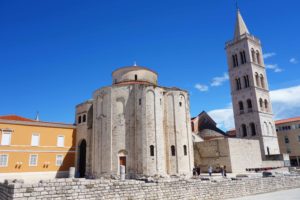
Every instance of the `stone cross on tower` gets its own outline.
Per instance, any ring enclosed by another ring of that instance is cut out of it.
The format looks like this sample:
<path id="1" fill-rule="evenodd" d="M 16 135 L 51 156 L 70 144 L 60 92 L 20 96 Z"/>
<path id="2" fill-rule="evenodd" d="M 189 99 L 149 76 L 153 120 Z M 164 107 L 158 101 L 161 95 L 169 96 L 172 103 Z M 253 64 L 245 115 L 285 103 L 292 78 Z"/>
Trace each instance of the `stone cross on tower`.
<path id="1" fill-rule="evenodd" d="M 272 107 L 270 100 L 268 84 L 260 40 L 251 35 L 240 13 L 239 9 L 237 9 L 236 23 L 233 40 L 226 43 L 226 49 L 231 88 L 232 100 L 237 137 L 248 139 L 256 139 L 260 141 L 260 143 L 263 159 L 267 155 L 279 154 L 279 149 L 275 125 L 273 118 Z"/>

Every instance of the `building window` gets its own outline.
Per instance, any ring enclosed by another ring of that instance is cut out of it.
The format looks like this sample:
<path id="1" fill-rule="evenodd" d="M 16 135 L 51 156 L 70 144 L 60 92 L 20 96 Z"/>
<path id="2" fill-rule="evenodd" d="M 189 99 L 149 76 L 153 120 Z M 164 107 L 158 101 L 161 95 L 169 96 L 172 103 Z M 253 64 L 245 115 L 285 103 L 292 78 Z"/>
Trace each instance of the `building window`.
<path id="1" fill-rule="evenodd" d="M 244 112 L 244 108 L 242 100 L 241 102 L 240 100 L 239 105 L 240 114 L 243 114 Z"/>
<path id="2" fill-rule="evenodd" d="M 184 156 L 187 156 L 187 147 L 188 146 L 184 145 L 183 144 Z"/>
<path id="3" fill-rule="evenodd" d="M 248 99 L 247 102 L 248 112 L 252 112 L 252 103 L 251 99 Z"/>
<path id="4" fill-rule="evenodd" d="M 238 65 L 238 59 L 237 54 L 233 55 L 232 54 L 233 63 L 233 67 L 237 67 Z"/>
<path id="5" fill-rule="evenodd" d="M 79 116 L 78 119 L 78 124 L 82 123 L 81 122 L 81 116 Z"/>
<path id="6" fill-rule="evenodd" d="M 10 145 L 11 143 L 11 131 L 2 131 L 2 134 L 1 145 Z"/>
<path id="7" fill-rule="evenodd" d="M 62 166 L 63 162 L 63 155 L 56 155 L 56 166 Z"/>
<path id="8" fill-rule="evenodd" d="M 86 122 L 86 114 L 84 114 L 82 120 L 83 123 Z"/>
<path id="9" fill-rule="evenodd" d="M 242 124 L 242 133 L 243 137 L 247 137 L 247 128 L 245 124 Z"/>
<path id="10" fill-rule="evenodd" d="M 247 75 L 242 77 L 244 78 L 244 82 L 245 88 L 248 88 L 250 85 L 249 80 L 249 76 Z"/>
<path id="11" fill-rule="evenodd" d="M 245 51 L 242 51 L 241 53 L 240 51 L 241 63 L 244 64 L 246 63 L 246 56 Z"/>
<path id="12" fill-rule="evenodd" d="M 240 78 L 237 78 L 236 81 L 236 89 L 239 90 L 242 88 L 241 85 Z"/>
<path id="13" fill-rule="evenodd" d="M 6 154 L 1 154 L 0 157 L 0 167 L 7 167 L 8 165 L 8 155 Z"/>
<path id="14" fill-rule="evenodd" d="M 139 105 L 143 104 L 142 103 L 142 99 L 139 99 Z"/>
<path id="15" fill-rule="evenodd" d="M 290 154 L 291 152 L 291 151 L 290 147 L 287 147 L 287 153 Z"/>
<path id="16" fill-rule="evenodd" d="M 264 103 L 264 105 L 267 112 L 268 109 L 268 102 L 265 98 Z"/>
<path id="17" fill-rule="evenodd" d="M 256 62 L 255 56 L 255 52 L 254 49 L 251 49 L 252 61 L 252 62 Z"/>
<path id="18" fill-rule="evenodd" d="M 250 127 L 252 136 L 255 136 L 256 135 L 256 131 L 255 124 L 254 123 L 250 123 Z"/>
<path id="19" fill-rule="evenodd" d="M 57 139 L 57 146 L 60 147 L 64 147 L 64 136 L 58 136 Z"/>
<path id="20" fill-rule="evenodd" d="M 288 136 L 286 136 L 285 135 L 284 140 L 287 145 L 289 143 L 289 139 Z"/>
<path id="21" fill-rule="evenodd" d="M 174 156 L 175 156 L 175 146 L 173 144 L 171 147 L 171 155 Z"/>
<path id="22" fill-rule="evenodd" d="M 150 156 L 154 156 L 154 145 L 150 145 Z"/>
<path id="23" fill-rule="evenodd" d="M 255 73 L 256 86 L 259 87 L 260 87 L 259 81 L 259 77 L 258 73 Z"/>
<path id="24" fill-rule="evenodd" d="M 260 54 L 257 50 L 256 53 L 256 59 L 258 64 L 261 64 L 260 55 Z"/>
<path id="25" fill-rule="evenodd" d="M 29 161 L 29 166 L 37 166 L 38 160 L 38 155 L 34 154 L 32 154 L 31 156 L 30 154 Z"/>
<path id="26" fill-rule="evenodd" d="M 31 142 L 31 146 L 39 146 L 40 139 L 40 135 L 38 134 L 32 134 Z"/>
<path id="27" fill-rule="evenodd" d="M 138 79 L 138 75 L 135 75 L 135 81 L 139 80 Z"/>
<path id="28" fill-rule="evenodd" d="M 260 77 L 261 87 L 264 89 L 265 88 L 264 77 L 261 73 Z"/>
<path id="29" fill-rule="evenodd" d="M 259 100 L 259 102 L 260 108 L 263 109 L 263 101 L 261 97 Z"/>

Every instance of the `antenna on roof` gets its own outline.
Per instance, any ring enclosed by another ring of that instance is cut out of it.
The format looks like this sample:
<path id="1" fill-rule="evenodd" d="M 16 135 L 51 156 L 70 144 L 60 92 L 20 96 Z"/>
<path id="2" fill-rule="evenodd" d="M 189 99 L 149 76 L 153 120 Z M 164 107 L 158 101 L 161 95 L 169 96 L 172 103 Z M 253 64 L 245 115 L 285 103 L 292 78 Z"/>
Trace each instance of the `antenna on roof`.
<path id="1" fill-rule="evenodd" d="M 37 121 L 39 121 L 39 112 L 37 111 L 35 119 Z"/>

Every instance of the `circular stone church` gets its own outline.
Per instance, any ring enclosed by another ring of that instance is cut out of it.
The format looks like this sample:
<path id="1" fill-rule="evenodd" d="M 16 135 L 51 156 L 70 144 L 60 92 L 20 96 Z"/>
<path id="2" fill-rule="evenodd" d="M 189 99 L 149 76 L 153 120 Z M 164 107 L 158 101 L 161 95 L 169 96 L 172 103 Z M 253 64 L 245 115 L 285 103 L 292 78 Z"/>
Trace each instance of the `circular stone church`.
<path id="1" fill-rule="evenodd" d="M 120 165 L 125 166 L 127 178 L 137 178 L 143 176 L 191 175 L 193 164 L 193 148 L 190 124 L 189 96 L 186 91 L 175 88 L 168 88 L 157 85 L 158 74 L 153 71 L 144 67 L 136 66 L 130 66 L 118 69 L 112 73 L 113 82 L 112 86 L 102 88 L 95 91 L 92 99 L 76 106 L 76 118 L 77 130 L 76 143 L 77 147 L 76 152 L 76 169 L 78 177 L 91 177 L 95 178 L 108 177 L 120 174 Z"/>

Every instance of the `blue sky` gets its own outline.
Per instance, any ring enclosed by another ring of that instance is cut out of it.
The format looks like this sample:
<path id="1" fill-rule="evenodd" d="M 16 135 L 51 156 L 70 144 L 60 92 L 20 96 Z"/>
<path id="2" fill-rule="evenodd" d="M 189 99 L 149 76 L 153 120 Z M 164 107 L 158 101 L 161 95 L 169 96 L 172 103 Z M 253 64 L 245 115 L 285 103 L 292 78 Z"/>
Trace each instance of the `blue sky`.
<path id="1" fill-rule="evenodd" d="M 226 77 L 227 65 L 224 44 L 233 37 L 236 10 L 234 1 L 211 0 L 207 1 L 191 0 L 187 1 L 169 0 L 135 1 L 131 0 L 97 1 L 32 1 L 25 1 L 0 1 L 0 51 L 1 83 L 0 115 L 17 114 L 32 119 L 39 110 L 41 120 L 74 123 L 75 104 L 76 105 L 90 98 L 95 89 L 111 84 L 111 72 L 117 68 L 130 65 L 135 61 L 140 65 L 149 67 L 159 73 L 159 84 L 165 86 L 175 86 L 188 90 L 191 96 L 191 113 L 194 117 L 203 110 L 208 111 L 216 120 L 222 128 L 227 129 L 232 125 L 232 117 L 230 113 L 231 100 L 228 81 Z M 250 32 L 262 41 L 264 53 L 270 56 L 264 61 L 268 66 L 268 76 L 275 117 L 282 118 L 300 115 L 300 78 L 300 39 L 299 12 L 300 2 L 296 0 L 263 0 L 239 0 L 239 7 Z M 224 82 L 217 86 L 211 86 L 215 77 Z"/>

